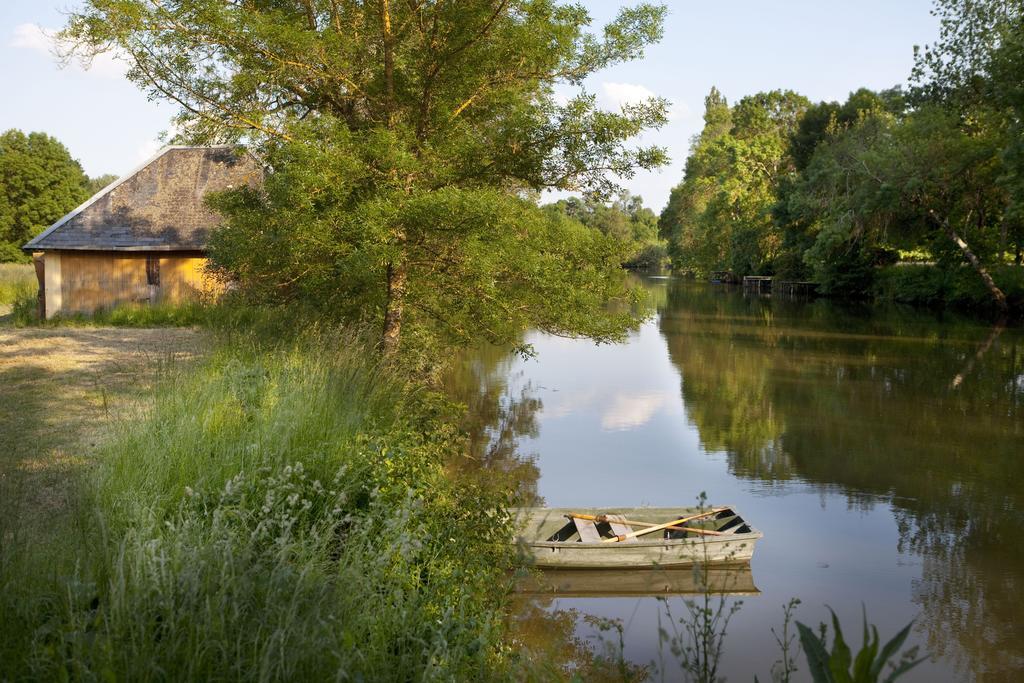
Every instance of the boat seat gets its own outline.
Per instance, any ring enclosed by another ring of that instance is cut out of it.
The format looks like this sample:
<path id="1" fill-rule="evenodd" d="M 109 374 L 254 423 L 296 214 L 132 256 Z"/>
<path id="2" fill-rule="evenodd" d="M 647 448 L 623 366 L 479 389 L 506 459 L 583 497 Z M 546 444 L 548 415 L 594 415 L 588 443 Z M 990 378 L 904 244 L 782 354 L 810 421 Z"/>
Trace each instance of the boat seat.
<path id="1" fill-rule="evenodd" d="M 629 534 L 634 530 L 631 527 L 623 523 L 625 517 L 621 515 L 608 515 L 606 516 L 612 532 L 617 536 L 621 536 Z M 623 542 L 630 542 L 635 543 L 639 541 L 636 537 L 628 537 Z"/>
<path id="2" fill-rule="evenodd" d="M 573 518 L 576 527 L 582 542 L 592 543 L 601 542 L 601 537 L 596 526 L 593 521 L 577 518 Z"/>

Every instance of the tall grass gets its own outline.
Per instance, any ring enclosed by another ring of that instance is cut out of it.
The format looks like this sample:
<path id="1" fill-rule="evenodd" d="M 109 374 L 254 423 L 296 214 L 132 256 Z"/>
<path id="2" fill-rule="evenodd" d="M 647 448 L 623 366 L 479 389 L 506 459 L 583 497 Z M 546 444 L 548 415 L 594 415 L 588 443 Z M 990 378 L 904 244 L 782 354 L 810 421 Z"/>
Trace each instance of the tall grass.
<path id="1" fill-rule="evenodd" d="M 441 401 L 408 386 L 392 372 L 369 361 L 361 342 L 349 334 L 320 335 L 271 350 L 235 339 L 196 370 L 168 378 L 151 408 L 122 422 L 83 482 L 85 501 L 70 543 L 58 548 L 19 537 L 16 518 L 0 520 L 0 679 L 381 680 L 473 680 L 511 677 L 512 655 L 503 642 L 502 609 L 511 557 L 505 545 L 508 520 L 502 495 L 450 480 L 442 465 L 452 450 L 464 446 Z"/>
<path id="2" fill-rule="evenodd" d="M 199 326 L 211 324 L 213 318 L 219 314 L 220 306 L 197 300 L 172 303 L 142 304 L 138 303 L 124 304 L 109 309 L 101 308 L 92 313 L 61 314 L 47 320 L 39 320 L 35 291 L 19 295 L 14 302 L 14 313 L 15 323 L 20 326 L 38 325 L 45 326 L 95 327 L 102 326 L 138 328 Z"/>
<path id="3" fill-rule="evenodd" d="M 19 297 L 30 296 L 34 297 L 38 289 L 34 268 L 31 264 L 0 263 L 0 306 L 13 304 Z"/>

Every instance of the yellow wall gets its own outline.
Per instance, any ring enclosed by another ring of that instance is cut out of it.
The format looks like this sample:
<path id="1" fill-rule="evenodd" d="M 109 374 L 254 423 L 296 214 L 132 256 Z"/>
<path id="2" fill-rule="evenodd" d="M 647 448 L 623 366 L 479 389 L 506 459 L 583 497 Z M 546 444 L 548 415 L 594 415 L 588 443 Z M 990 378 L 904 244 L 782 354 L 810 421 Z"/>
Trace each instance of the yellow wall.
<path id="1" fill-rule="evenodd" d="M 128 303 L 148 303 L 152 301 L 175 303 L 217 293 L 217 286 L 204 273 L 206 259 L 196 254 L 157 254 L 118 252 L 83 252 L 66 251 L 45 253 L 45 265 L 47 273 L 47 318 L 57 314 L 93 313 L 97 308 L 109 308 Z M 148 286 L 146 265 L 149 255 L 160 259 L 160 285 L 156 289 Z M 59 295 L 50 288 L 59 282 Z"/>

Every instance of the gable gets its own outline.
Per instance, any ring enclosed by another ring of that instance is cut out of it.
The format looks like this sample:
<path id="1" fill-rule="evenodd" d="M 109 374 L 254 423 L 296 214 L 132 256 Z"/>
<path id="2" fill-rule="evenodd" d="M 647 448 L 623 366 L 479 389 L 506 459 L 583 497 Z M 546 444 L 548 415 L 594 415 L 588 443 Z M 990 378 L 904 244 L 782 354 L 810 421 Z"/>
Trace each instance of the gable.
<path id="1" fill-rule="evenodd" d="M 210 232 L 222 219 L 205 206 L 203 199 L 207 193 L 248 185 L 255 187 L 262 183 L 263 171 L 256 159 L 238 146 L 213 147 L 167 147 L 137 170 L 105 188 L 24 246 L 24 250 L 116 250 L 133 251 L 146 250 L 163 251 L 204 249 Z"/>

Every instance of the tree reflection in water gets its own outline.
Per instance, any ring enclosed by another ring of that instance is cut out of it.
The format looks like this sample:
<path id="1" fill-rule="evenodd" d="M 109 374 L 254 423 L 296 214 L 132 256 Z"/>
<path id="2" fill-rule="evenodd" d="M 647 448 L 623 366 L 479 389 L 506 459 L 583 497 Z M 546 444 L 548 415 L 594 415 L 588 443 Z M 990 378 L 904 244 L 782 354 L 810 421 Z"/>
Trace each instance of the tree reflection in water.
<path id="1" fill-rule="evenodd" d="M 673 361 L 682 374 L 682 400 L 706 450 L 725 451 L 731 471 L 737 476 L 773 484 L 798 479 L 829 490 L 839 489 L 858 505 L 881 499 L 892 504 L 899 524 L 901 549 L 922 556 L 922 574 L 912 594 L 922 613 L 918 622 L 932 654 L 952 656 L 962 674 L 1005 680 L 1024 670 L 1024 620 L 1019 597 L 1024 587 L 1024 411 L 1024 334 L 1012 329 L 999 334 L 966 320 L 905 311 L 844 307 L 822 300 L 807 304 L 745 297 L 735 292 L 675 282 L 670 288 L 658 322 Z"/>
<path id="2" fill-rule="evenodd" d="M 522 505 L 541 505 L 542 501 L 537 494 L 538 471 L 535 455 L 519 453 L 522 438 L 537 436 L 537 414 L 543 405 L 529 384 L 521 384 L 522 372 L 512 372 L 511 367 L 515 359 L 509 349 L 493 346 L 483 346 L 455 359 L 444 378 L 444 385 L 449 395 L 467 407 L 463 427 L 469 437 L 467 458 L 452 464 L 466 474 L 483 473 L 490 478 L 499 477 L 498 483 L 513 486 Z"/>

